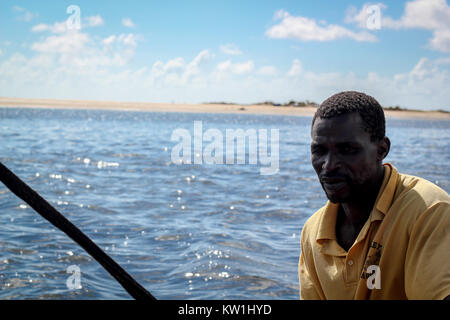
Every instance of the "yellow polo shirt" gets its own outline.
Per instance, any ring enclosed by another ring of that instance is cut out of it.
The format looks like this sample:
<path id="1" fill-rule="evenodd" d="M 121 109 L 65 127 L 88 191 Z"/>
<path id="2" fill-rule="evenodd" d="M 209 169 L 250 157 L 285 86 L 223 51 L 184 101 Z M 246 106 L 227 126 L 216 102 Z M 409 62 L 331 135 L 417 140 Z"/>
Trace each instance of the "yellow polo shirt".
<path id="1" fill-rule="evenodd" d="M 336 239 L 335 226 L 339 204 L 328 203 L 309 218 L 303 228 L 301 238 L 301 251 L 299 265 L 300 299 L 443 299 L 450 294 L 450 197 L 445 191 L 427 180 L 409 175 L 399 174 L 395 167 L 385 163 L 385 176 L 374 206 L 368 219 L 348 252 L 341 248 Z"/>

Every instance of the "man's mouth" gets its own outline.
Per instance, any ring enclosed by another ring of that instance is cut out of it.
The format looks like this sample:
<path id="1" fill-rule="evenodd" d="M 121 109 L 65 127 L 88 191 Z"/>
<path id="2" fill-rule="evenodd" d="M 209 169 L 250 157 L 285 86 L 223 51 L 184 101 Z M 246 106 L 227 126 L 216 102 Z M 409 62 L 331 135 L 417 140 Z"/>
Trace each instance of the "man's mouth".
<path id="1" fill-rule="evenodd" d="M 345 179 L 339 178 L 322 178 L 321 181 L 324 187 L 328 190 L 333 191 L 338 190 L 345 186 L 346 184 L 346 183 Z"/>

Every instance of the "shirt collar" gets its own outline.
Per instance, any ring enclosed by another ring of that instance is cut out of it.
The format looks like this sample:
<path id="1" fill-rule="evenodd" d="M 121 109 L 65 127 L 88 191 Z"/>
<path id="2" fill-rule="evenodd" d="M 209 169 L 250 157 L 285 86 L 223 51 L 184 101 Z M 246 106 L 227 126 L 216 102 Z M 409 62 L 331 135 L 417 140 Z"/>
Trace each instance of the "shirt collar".
<path id="1" fill-rule="evenodd" d="M 384 164 L 385 170 L 383 182 L 376 200 L 375 205 L 376 210 L 372 210 L 369 219 L 369 223 L 378 220 L 382 220 L 390 207 L 394 196 L 395 190 L 397 184 L 398 172 L 396 168 L 390 164 Z M 336 240 L 335 228 L 339 204 L 328 201 L 320 218 L 316 241 L 320 242 L 320 240 L 331 239 Z"/>
<path id="2" fill-rule="evenodd" d="M 399 175 L 397 169 L 389 163 L 384 164 L 385 168 L 385 175 L 384 180 L 377 199 L 375 207 L 385 215 L 391 206 L 394 196 L 398 180 Z"/>

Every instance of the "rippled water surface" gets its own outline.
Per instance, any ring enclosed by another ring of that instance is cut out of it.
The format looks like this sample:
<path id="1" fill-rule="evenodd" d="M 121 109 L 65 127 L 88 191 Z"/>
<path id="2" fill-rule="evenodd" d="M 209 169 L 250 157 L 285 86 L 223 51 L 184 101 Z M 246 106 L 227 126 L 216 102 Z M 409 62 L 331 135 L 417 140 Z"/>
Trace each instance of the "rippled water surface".
<path id="1" fill-rule="evenodd" d="M 299 237 L 304 221 L 326 201 L 309 161 L 309 135 L 310 117 L 164 113 L 0 108 L 0 161 L 11 169 L 76 225 L 159 299 L 298 299 L 297 265 L 299 254 Z M 0 184 L 0 299 L 129 299 L 128 295 L 102 267 L 63 233 L 56 229 Z M 227 129 L 279 129 L 279 173 L 272 175 L 260 175 L 261 164 L 230 164 L 226 165 L 186 164 L 178 165 L 171 162 L 171 151 L 178 142 L 170 140 L 174 130 L 184 128 L 193 134 L 194 122 L 202 120 L 203 130 L 216 129 L 225 134 Z M 450 188 L 450 120 L 409 120 L 387 119 L 387 133 L 392 142 L 391 152 L 386 161 L 395 165 L 401 172 L 424 177 L 449 192 Z M 68 290 L 67 282 L 71 275 L 66 269 L 75 264 L 81 271 L 81 290 Z"/>

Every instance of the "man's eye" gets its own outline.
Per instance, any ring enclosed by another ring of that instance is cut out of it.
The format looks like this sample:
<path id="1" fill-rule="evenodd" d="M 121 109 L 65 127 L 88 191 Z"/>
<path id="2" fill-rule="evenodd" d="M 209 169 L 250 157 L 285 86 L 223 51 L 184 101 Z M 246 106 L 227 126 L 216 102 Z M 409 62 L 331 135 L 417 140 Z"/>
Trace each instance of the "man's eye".
<path id="1" fill-rule="evenodd" d="M 312 149 L 311 147 L 311 151 L 313 154 L 317 154 L 319 155 L 324 153 L 325 152 L 324 148 L 320 147 L 313 147 Z"/>
<path id="2" fill-rule="evenodd" d="M 342 150 L 345 153 L 353 153 L 357 151 L 357 149 L 353 147 L 349 146 L 345 146 L 347 147 L 343 147 Z"/>

